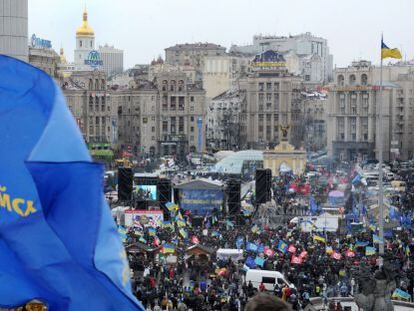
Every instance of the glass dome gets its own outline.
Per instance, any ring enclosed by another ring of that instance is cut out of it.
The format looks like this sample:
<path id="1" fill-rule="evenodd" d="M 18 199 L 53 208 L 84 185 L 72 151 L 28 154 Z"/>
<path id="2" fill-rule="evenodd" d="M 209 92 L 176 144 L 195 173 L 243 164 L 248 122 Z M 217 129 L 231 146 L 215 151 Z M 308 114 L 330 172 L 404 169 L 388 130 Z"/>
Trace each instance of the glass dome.
<path id="1" fill-rule="evenodd" d="M 214 166 L 213 171 L 222 173 L 235 174 L 242 174 L 244 167 L 253 165 L 258 164 L 261 166 L 263 165 L 263 151 L 255 150 L 243 150 L 245 151 L 240 151 L 230 155 L 226 157 L 220 161 Z"/>

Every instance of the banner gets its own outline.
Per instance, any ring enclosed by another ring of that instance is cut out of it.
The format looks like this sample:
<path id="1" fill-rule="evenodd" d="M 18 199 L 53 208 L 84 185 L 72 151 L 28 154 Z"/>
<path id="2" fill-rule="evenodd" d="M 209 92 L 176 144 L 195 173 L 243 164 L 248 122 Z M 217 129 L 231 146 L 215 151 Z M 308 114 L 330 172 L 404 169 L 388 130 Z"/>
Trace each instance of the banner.
<path id="1" fill-rule="evenodd" d="M 224 195 L 222 190 L 203 190 L 189 189 L 180 190 L 180 207 L 185 210 L 190 210 L 193 215 L 205 215 L 212 212 L 214 209 L 219 210 L 222 208 L 223 204 Z"/>
<path id="2" fill-rule="evenodd" d="M 160 210 L 154 210 L 150 211 L 146 210 L 129 210 L 125 211 L 125 226 L 128 227 L 141 224 L 142 225 L 147 225 L 153 227 L 159 227 L 161 222 L 162 224 L 163 222 L 163 212 Z"/>

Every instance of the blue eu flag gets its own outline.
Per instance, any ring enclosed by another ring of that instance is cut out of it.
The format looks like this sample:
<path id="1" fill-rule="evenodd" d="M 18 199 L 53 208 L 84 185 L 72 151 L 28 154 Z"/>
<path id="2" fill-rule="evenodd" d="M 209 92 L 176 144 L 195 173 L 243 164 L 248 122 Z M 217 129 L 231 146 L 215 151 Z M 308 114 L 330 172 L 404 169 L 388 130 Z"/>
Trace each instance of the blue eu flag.
<path id="1" fill-rule="evenodd" d="M 59 88 L 47 74 L 27 64 L 5 56 L 0 56 L 0 127 L 2 148 L 0 154 L 0 307 L 15 307 L 37 298 L 48 304 L 50 310 L 143 310 L 142 306 L 131 293 L 129 270 L 126 255 L 102 192 L 103 169 L 101 165 L 93 163 L 75 122 L 69 111 Z"/>

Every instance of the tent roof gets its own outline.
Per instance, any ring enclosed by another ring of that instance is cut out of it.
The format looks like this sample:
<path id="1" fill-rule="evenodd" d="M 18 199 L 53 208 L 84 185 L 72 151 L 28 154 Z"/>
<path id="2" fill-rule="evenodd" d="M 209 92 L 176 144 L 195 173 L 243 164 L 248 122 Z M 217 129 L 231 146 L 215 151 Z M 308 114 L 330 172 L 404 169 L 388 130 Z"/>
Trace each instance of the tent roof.
<path id="1" fill-rule="evenodd" d="M 192 180 L 188 182 L 183 183 L 176 186 L 175 188 L 183 190 L 222 190 L 223 185 L 221 182 L 204 179 L 200 179 Z"/>

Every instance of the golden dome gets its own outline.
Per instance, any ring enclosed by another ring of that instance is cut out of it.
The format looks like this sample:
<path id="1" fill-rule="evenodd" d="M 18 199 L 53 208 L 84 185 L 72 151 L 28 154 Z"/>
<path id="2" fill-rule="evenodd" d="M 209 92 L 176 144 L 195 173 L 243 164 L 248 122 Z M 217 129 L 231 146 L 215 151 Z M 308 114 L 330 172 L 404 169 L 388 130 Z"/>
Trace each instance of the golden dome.
<path id="1" fill-rule="evenodd" d="M 88 21 L 88 14 L 86 10 L 85 10 L 83 14 L 83 19 L 82 26 L 79 27 L 76 32 L 76 36 L 94 36 L 94 30 L 89 26 Z"/>

